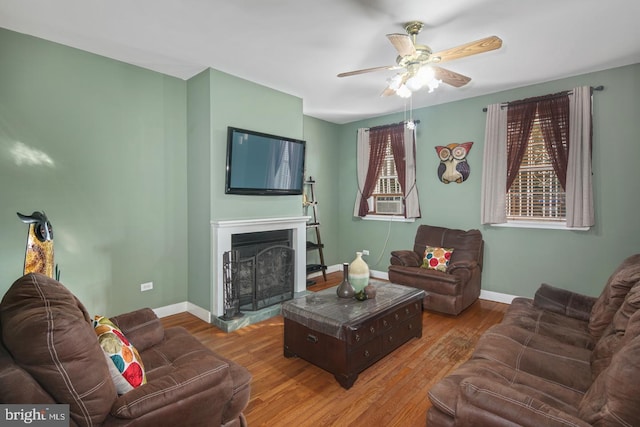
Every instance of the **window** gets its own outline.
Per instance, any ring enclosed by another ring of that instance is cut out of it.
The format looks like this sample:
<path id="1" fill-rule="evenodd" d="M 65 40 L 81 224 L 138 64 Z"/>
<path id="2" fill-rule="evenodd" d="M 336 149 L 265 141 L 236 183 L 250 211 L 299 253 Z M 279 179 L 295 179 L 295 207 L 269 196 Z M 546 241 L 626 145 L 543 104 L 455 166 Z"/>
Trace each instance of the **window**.
<path id="1" fill-rule="evenodd" d="M 384 159 L 381 165 L 377 182 L 373 194 L 375 196 L 389 196 L 393 195 L 402 196 L 402 193 L 398 179 L 398 175 L 391 147 L 390 137 L 386 144 L 384 155 Z"/>
<path id="2" fill-rule="evenodd" d="M 560 222 L 565 221 L 566 213 L 565 192 L 555 172 L 549 155 L 545 146 L 544 136 L 540 122 L 540 116 L 536 113 L 527 146 L 518 172 L 507 193 L 506 208 L 506 213 L 508 221 L 537 221 Z"/>
<path id="3" fill-rule="evenodd" d="M 403 210 L 402 193 L 398 178 L 398 175 L 391 147 L 391 141 L 389 136 L 384 151 L 384 158 L 379 170 L 379 174 L 373 194 L 370 200 L 370 213 L 380 215 L 396 215 L 403 214 Z"/>
<path id="4" fill-rule="evenodd" d="M 592 118 L 592 96 L 590 86 L 581 86 L 569 91 L 511 102 L 488 105 L 487 126 L 485 131 L 484 164 L 482 182 L 481 223 L 502 226 L 583 230 L 587 230 L 595 224 L 591 170 Z"/>
<path id="5" fill-rule="evenodd" d="M 416 151 L 415 136 L 415 127 L 407 127 L 405 121 L 396 124 L 379 126 L 372 128 L 358 128 L 357 145 L 357 182 L 358 186 L 354 208 L 354 215 L 364 219 L 372 219 L 381 218 L 395 220 L 399 217 L 403 220 L 412 221 L 420 216 L 420 211 L 416 180 L 415 155 Z"/>

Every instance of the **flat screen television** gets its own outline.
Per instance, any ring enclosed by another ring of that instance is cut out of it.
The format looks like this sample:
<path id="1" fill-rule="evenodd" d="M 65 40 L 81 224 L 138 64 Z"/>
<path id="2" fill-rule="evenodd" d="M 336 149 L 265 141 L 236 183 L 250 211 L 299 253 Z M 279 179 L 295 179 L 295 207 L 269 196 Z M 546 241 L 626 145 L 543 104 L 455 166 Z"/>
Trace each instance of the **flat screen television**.
<path id="1" fill-rule="evenodd" d="M 227 145 L 226 174 L 225 194 L 259 195 L 301 195 L 303 191 L 304 165 L 305 155 L 305 141 L 236 128 L 228 126 Z"/>

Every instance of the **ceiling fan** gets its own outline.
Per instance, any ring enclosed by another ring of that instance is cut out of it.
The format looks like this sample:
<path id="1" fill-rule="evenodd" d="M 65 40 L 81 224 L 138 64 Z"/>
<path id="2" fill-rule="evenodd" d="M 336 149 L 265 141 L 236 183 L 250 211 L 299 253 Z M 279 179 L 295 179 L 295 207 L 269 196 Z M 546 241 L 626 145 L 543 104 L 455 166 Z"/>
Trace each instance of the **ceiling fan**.
<path id="1" fill-rule="evenodd" d="M 460 87 L 467 84 L 471 78 L 436 65 L 437 64 L 501 48 L 502 41 L 498 36 L 492 36 L 445 50 L 433 53 L 429 46 L 417 44 L 416 38 L 425 25 L 417 20 L 405 24 L 404 28 L 407 34 L 387 34 L 387 37 L 398 53 L 395 65 L 376 67 L 341 73 L 337 77 L 344 77 L 378 71 L 405 69 L 388 80 L 388 86 L 381 95 L 386 96 L 396 94 L 402 97 L 410 97 L 412 92 L 428 86 L 431 92 L 442 82 L 455 87 Z"/>

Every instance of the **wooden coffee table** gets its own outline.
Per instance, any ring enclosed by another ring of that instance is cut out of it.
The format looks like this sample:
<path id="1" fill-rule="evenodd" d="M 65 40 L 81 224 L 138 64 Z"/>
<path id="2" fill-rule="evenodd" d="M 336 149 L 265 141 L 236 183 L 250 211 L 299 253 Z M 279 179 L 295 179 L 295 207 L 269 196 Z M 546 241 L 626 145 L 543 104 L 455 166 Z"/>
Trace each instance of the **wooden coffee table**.
<path id="1" fill-rule="evenodd" d="M 283 303 L 282 312 L 284 319 L 284 357 L 299 357 L 333 374 L 342 387 L 349 389 L 357 379 L 358 374 L 412 338 L 422 336 L 422 302 L 425 292 L 417 289 L 372 279 L 369 283 L 376 287 L 376 298 L 364 301 L 338 298 L 335 287 L 312 293 Z"/>

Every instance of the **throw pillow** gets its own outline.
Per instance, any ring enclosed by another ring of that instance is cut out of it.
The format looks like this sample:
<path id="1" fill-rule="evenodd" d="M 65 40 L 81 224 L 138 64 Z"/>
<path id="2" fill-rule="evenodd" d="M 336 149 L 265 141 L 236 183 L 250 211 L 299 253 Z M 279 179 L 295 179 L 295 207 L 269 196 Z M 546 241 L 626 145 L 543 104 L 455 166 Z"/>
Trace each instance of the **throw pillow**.
<path id="1" fill-rule="evenodd" d="M 116 386 L 116 390 L 119 395 L 124 394 L 134 389 L 132 385 L 123 377 L 119 370 L 113 362 L 111 358 L 107 352 L 103 351 L 104 356 L 106 360 L 110 375 L 115 386 Z"/>
<path id="2" fill-rule="evenodd" d="M 454 250 L 453 248 L 446 248 L 427 246 L 425 252 L 422 268 L 436 270 L 444 272 L 447 270 L 451 256 Z"/>
<path id="3" fill-rule="evenodd" d="M 142 361 L 138 352 L 134 346 L 129 342 L 120 329 L 107 318 L 100 316 L 95 316 L 93 322 L 94 330 L 98 338 L 100 344 L 105 354 L 116 368 L 110 367 L 110 372 L 119 394 L 122 394 L 147 382 Z M 126 381 L 122 381 L 123 377 Z"/>

